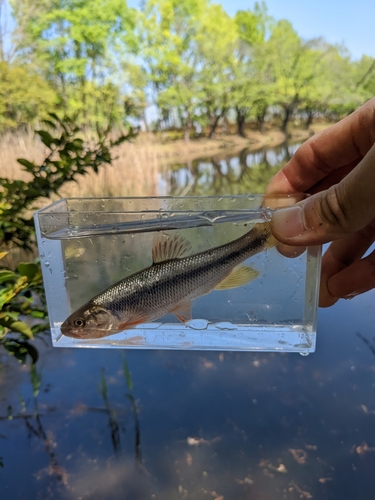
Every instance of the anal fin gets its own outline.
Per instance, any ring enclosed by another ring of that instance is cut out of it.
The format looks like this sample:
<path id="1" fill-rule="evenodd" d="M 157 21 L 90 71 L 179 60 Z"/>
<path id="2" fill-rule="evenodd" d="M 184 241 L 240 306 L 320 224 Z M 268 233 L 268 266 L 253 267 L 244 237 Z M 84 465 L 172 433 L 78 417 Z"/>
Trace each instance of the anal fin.
<path id="1" fill-rule="evenodd" d="M 183 302 L 179 304 L 171 311 L 182 323 L 188 322 L 187 321 L 191 320 L 192 316 L 191 309 L 191 302 Z"/>
<path id="2" fill-rule="evenodd" d="M 216 290 L 224 290 L 231 289 L 243 286 L 257 278 L 260 273 L 250 266 L 238 266 L 233 269 L 229 275 L 214 288 Z"/>

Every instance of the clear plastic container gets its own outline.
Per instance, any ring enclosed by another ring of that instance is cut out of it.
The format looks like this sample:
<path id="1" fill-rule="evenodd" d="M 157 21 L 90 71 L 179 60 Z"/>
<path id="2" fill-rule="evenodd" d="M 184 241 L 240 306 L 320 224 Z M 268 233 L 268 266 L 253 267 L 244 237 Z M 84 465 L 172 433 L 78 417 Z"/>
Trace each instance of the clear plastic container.
<path id="1" fill-rule="evenodd" d="M 286 258 L 274 247 L 266 248 L 266 244 L 239 264 L 241 277 L 244 267 L 255 272 L 233 287 L 223 286 L 196 297 L 190 302 L 189 298 L 175 308 L 149 320 L 149 314 L 140 312 L 129 320 L 109 323 L 100 336 L 91 330 L 80 338 L 63 335 L 60 328 L 70 315 L 114 284 L 136 273 L 146 269 L 153 265 L 153 247 L 159 247 L 159 265 L 172 257 L 159 241 L 180 242 L 186 253 L 171 255 L 179 258 L 184 276 L 192 262 L 187 257 L 198 254 L 203 257 L 213 259 L 212 269 L 216 272 L 223 261 L 215 261 L 219 247 L 242 237 L 255 227 L 260 236 L 266 228 L 272 212 L 279 207 L 293 204 L 302 199 L 303 195 L 267 197 L 250 195 L 221 197 L 165 197 L 78 199 L 63 199 L 35 213 L 38 244 L 47 299 L 53 345 L 61 347 L 82 347 L 270 351 L 309 353 L 315 350 L 316 334 L 317 298 L 321 251 L 320 247 L 309 247 L 296 258 Z M 168 275 L 163 287 L 173 286 L 177 296 L 184 278 L 170 279 Z M 153 288 L 152 300 L 159 301 L 157 288 Z M 202 281 L 203 273 L 198 273 L 195 278 Z M 211 279 L 208 270 L 205 279 L 208 283 Z"/>

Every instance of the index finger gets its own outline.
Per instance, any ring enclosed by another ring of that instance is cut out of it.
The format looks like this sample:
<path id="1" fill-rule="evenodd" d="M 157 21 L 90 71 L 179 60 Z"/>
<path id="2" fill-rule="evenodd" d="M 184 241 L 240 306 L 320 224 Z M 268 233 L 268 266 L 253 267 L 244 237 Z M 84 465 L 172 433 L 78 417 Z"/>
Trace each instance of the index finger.
<path id="1" fill-rule="evenodd" d="M 271 180 L 266 190 L 266 194 L 283 193 L 306 192 L 333 172 L 344 167 L 353 168 L 367 153 L 375 141 L 375 98 L 373 98 L 357 110 L 339 122 L 306 141 L 297 151 L 293 157 Z"/>

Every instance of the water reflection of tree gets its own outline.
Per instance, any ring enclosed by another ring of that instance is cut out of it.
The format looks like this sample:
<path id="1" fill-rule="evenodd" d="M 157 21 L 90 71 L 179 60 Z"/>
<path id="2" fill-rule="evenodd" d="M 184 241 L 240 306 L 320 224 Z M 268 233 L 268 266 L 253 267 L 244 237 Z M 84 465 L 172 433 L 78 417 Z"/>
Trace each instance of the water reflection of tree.
<path id="1" fill-rule="evenodd" d="M 72 489 L 68 471 L 59 463 L 58 452 L 58 445 L 54 433 L 46 427 L 44 420 L 52 413 L 57 411 L 59 407 L 44 405 L 39 405 L 38 397 L 42 386 L 42 372 L 37 370 L 37 363 L 31 363 L 28 367 L 32 397 L 30 401 L 25 400 L 22 394 L 19 394 L 19 408 L 9 405 L 5 413 L 0 416 L 0 423 L 11 421 L 23 421 L 27 430 L 28 439 L 36 439 L 41 441 L 47 456 L 48 462 L 48 467 L 38 471 L 36 475 L 38 480 L 47 475 L 55 480 L 55 484 L 48 486 L 49 492 L 55 492 L 53 498 L 65 498 L 65 493 L 69 495 Z M 138 405 L 133 392 L 133 384 L 130 372 L 125 357 L 123 363 L 123 371 L 126 385 L 125 398 L 120 405 L 115 406 L 111 403 L 104 368 L 101 371 L 99 391 L 104 404 L 96 406 L 88 406 L 80 404 L 70 410 L 65 408 L 65 412 L 81 417 L 93 413 L 101 414 L 107 417 L 109 435 L 115 458 L 123 459 L 121 444 L 121 434 L 126 432 L 124 417 L 129 411 L 129 405 L 126 400 L 130 401 L 130 410 L 134 423 L 134 461 L 142 469 L 141 438 Z M 0 456 L 0 467 L 5 467 L 6 456 Z M 1 438 L 6 439 L 6 434 L 0 433 Z M 45 391 L 49 390 L 47 385 Z"/>
<path id="2" fill-rule="evenodd" d="M 7 416 L 0 416 L 0 421 L 17 420 L 22 420 L 25 424 L 28 434 L 28 438 L 34 437 L 42 441 L 48 458 L 49 464 L 48 474 L 56 478 L 57 481 L 67 487 L 67 474 L 64 468 L 60 466 L 55 450 L 56 446 L 51 432 L 45 430 L 42 420 L 42 416 L 52 412 L 56 409 L 54 407 L 48 408 L 42 413 L 39 408 L 38 397 L 41 386 L 42 376 L 38 371 L 34 362 L 30 366 L 30 382 L 32 389 L 32 400 L 31 404 L 32 408 L 28 408 L 23 396 L 19 394 L 20 411 L 14 412 L 13 407 L 8 407 Z"/>
<path id="3" fill-rule="evenodd" d="M 100 409 L 107 415 L 108 421 L 108 427 L 110 431 L 111 441 L 115 456 L 118 456 L 121 451 L 121 447 L 120 426 L 115 408 L 111 405 L 108 396 L 108 390 L 106 380 L 104 373 L 104 369 L 102 369 L 101 374 L 101 378 L 100 393 L 102 397 L 104 404 L 104 408 Z M 123 425 L 121 430 L 125 431 L 125 427 Z"/>
<path id="4" fill-rule="evenodd" d="M 359 332 L 356 333 L 356 334 L 369 348 L 374 355 L 375 355 L 375 337 L 374 335 L 372 342 L 371 340 L 367 338 Z"/>
<path id="5" fill-rule="evenodd" d="M 104 373 L 104 369 L 101 370 L 101 380 L 100 391 L 104 404 L 104 408 L 102 409 L 107 415 L 112 445 L 115 455 L 119 456 L 121 452 L 121 435 L 120 430 L 125 431 L 125 426 L 119 422 L 116 410 L 110 403 L 108 393 L 108 389 Z M 123 365 L 125 380 L 128 390 L 126 396 L 130 401 L 132 414 L 134 419 L 135 439 L 134 454 L 136 463 L 141 463 L 141 444 L 140 429 L 137 404 L 133 394 L 133 385 L 126 359 L 124 357 L 123 361 Z"/>
<path id="6" fill-rule="evenodd" d="M 251 193 L 255 194 L 263 192 L 271 178 L 291 157 L 299 145 L 284 144 L 276 148 L 253 151 L 244 149 L 235 155 L 224 153 L 218 154 L 208 159 L 197 159 L 185 164 L 179 164 L 172 167 L 169 174 L 170 194 L 175 195 L 185 194 L 206 196 L 211 195 L 238 195 Z"/>

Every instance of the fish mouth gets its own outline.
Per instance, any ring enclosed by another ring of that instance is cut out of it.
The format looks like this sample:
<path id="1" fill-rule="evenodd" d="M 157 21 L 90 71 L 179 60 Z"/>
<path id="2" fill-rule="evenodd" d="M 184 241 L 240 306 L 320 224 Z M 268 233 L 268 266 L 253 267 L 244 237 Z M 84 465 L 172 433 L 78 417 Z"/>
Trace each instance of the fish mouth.
<path id="1" fill-rule="evenodd" d="M 67 326 L 62 325 L 60 329 L 61 332 L 64 336 L 72 338 L 82 338 L 84 337 L 83 332 L 73 329 Z"/>
<path id="2" fill-rule="evenodd" d="M 61 333 L 65 336 L 71 338 L 81 339 L 85 339 L 89 340 L 92 339 L 96 339 L 106 337 L 114 333 L 117 333 L 117 331 L 108 330 L 90 329 L 92 330 L 87 329 L 84 331 L 62 325 L 60 329 Z"/>

